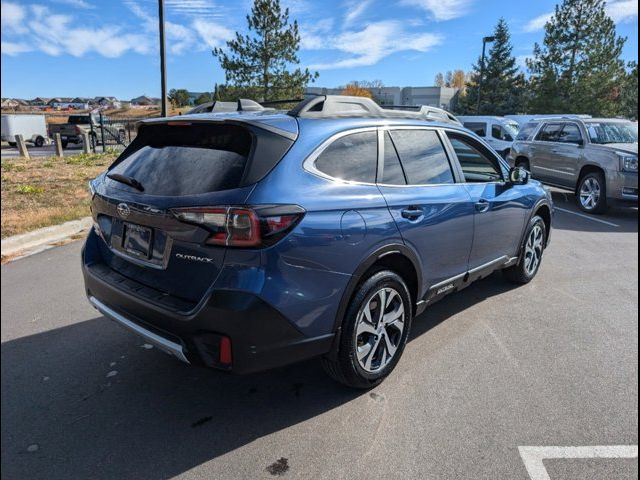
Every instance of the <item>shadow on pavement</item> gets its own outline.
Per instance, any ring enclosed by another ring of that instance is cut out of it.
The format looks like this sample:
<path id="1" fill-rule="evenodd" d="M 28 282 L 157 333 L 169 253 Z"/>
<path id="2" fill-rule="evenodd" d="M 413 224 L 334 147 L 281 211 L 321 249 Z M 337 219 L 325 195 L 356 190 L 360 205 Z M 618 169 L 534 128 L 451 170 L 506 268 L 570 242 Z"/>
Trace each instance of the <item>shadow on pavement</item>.
<path id="1" fill-rule="evenodd" d="M 554 202 L 555 212 L 553 227 L 554 229 L 576 231 L 604 233 L 638 233 L 638 209 L 631 206 L 620 206 L 610 207 L 604 214 L 598 215 L 592 215 L 582 212 L 579 208 L 575 196 L 571 193 L 554 190 L 552 193 Z"/>
<path id="2" fill-rule="evenodd" d="M 364 394 L 338 385 L 326 376 L 316 360 L 259 374 L 236 376 L 196 367 L 188 367 L 163 354 L 143 348 L 141 341 L 101 317 L 62 328 L 6 342 L 2 346 L 2 452 L 3 478 L 31 478 L 156 479 L 173 477 L 262 437 L 331 410 Z M 412 338 L 423 335 L 443 321 L 489 297 L 502 293 L 512 288 L 498 273 L 490 278 L 472 285 L 462 292 L 449 296 L 414 320 Z"/>

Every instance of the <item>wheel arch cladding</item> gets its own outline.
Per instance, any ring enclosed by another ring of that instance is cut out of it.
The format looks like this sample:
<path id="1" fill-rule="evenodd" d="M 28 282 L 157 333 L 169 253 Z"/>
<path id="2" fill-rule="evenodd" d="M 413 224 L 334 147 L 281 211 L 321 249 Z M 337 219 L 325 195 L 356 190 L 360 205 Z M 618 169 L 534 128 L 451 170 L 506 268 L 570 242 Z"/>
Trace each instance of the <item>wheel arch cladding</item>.
<path id="1" fill-rule="evenodd" d="M 576 184 L 575 192 L 577 195 L 580 187 L 580 183 L 585 176 L 591 173 L 601 173 L 604 177 L 606 182 L 606 174 L 604 169 L 600 166 L 592 164 L 587 164 L 582 167 L 578 176 L 578 180 Z"/>
<path id="2" fill-rule="evenodd" d="M 337 313 L 334 326 L 334 331 L 338 331 L 353 296 L 361 284 L 375 271 L 385 269 L 392 270 L 402 277 L 407 285 L 411 298 L 412 313 L 415 312 L 415 304 L 419 297 L 421 288 L 421 279 L 418 260 L 413 253 L 406 246 L 398 244 L 394 244 L 379 249 L 368 257 L 355 271 L 344 292 Z"/>
<path id="3" fill-rule="evenodd" d="M 551 230 L 551 210 L 547 204 L 541 204 L 537 209 L 534 214 L 534 216 L 540 216 L 543 220 L 545 224 L 546 229 L 545 236 L 545 243 L 548 238 Z"/>

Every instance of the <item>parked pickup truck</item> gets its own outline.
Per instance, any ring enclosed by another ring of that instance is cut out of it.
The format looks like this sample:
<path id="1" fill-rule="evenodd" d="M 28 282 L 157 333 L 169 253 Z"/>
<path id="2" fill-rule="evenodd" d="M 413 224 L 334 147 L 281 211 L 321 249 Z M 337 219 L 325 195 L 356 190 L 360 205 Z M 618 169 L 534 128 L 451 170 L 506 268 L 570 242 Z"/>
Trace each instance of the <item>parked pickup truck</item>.
<path id="1" fill-rule="evenodd" d="M 81 144 L 83 140 L 83 134 L 86 132 L 89 136 L 90 144 L 92 148 L 101 143 L 103 133 L 105 143 L 110 142 L 121 143 L 125 135 L 125 131 L 123 127 L 111 123 L 105 124 L 106 117 L 103 117 L 104 132 L 101 131 L 99 116 L 96 114 L 75 114 L 68 117 L 67 123 L 61 124 L 50 124 L 49 129 L 50 137 L 55 139 L 55 134 L 59 132 L 61 139 L 62 147 L 66 148 L 69 143 Z"/>

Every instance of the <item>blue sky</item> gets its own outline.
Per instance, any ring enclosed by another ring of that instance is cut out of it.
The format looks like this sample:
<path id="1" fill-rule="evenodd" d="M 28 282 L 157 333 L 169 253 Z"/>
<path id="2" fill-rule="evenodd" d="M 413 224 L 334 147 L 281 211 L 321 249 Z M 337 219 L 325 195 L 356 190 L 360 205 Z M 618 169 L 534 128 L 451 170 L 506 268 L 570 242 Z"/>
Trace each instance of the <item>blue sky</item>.
<path id="1" fill-rule="evenodd" d="M 510 26 L 515 55 L 520 63 L 531 53 L 534 42 L 542 40 L 544 22 L 554 8 L 555 0 L 516 1 L 511 0 L 286 0 L 281 0 L 300 25 L 302 40 L 300 55 L 302 65 L 318 70 L 321 75 L 315 85 L 330 87 L 342 85 L 352 80 L 380 80 L 387 86 L 432 86 L 435 73 L 458 68 L 468 70 L 479 54 L 482 36 L 490 34 L 499 17 L 503 16 Z M 1 73 L 2 97 L 32 98 L 38 96 L 87 96 L 108 95 L 127 100 L 142 94 L 159 96 L 160 91 L 157 37 L 157 2 L 153 0 L 15 0 L 2 3 L 2 64 Z M 215 82 L 224 83 L 224 73 L 210 53 L 212 47 L 223 45 L 235 32 L 246 29 L 246 16 L 251 6 L 251 0 L 165 0 L 168 59 L 168 88 L 186 88 L 192 91 L 211 91 Z M 620 35 L 629 37 L 623 55 L 625 60 L 637 60 L 638 43 L 637 0 L 610 0 L 607 7 Z"/>

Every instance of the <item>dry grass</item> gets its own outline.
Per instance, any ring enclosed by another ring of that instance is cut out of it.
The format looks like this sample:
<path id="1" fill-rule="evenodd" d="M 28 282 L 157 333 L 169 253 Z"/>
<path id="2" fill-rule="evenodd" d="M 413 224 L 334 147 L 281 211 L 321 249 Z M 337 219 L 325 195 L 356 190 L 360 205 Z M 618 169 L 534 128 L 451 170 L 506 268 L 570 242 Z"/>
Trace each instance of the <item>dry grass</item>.
<path id="1" fill-rule="evenodd" d="M 68 221 L 81 218 L 89 215 L 89 196 L 87 182 L 106 169 L 117 156 L 116 151 L 103 154 L 85 154 L 70 156 L 61 159 L 57 157 L 45 157 L 28 159 L 22 158 L 3 158 L 1 162 L 1 238 Z"/>

